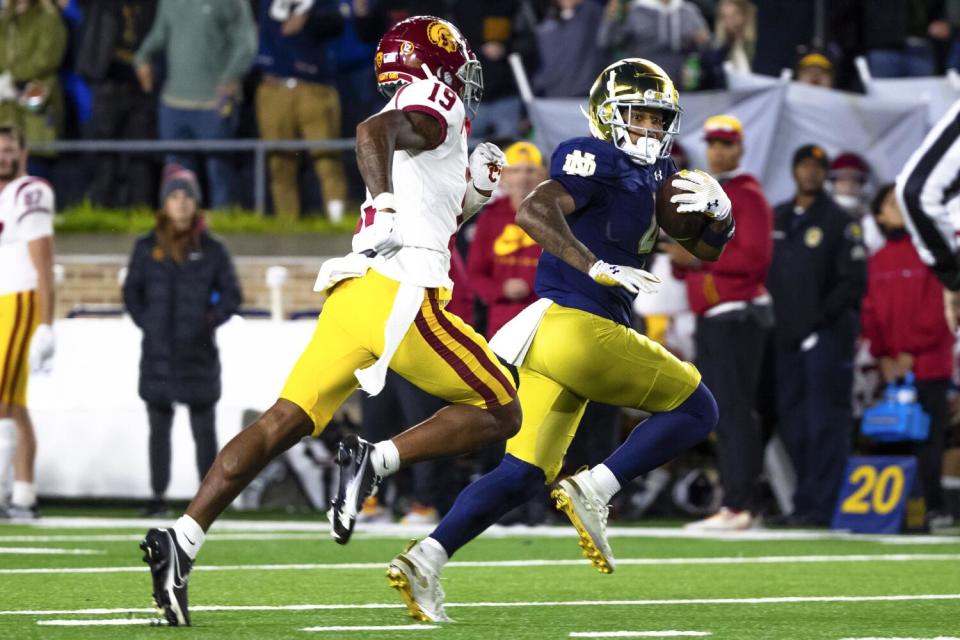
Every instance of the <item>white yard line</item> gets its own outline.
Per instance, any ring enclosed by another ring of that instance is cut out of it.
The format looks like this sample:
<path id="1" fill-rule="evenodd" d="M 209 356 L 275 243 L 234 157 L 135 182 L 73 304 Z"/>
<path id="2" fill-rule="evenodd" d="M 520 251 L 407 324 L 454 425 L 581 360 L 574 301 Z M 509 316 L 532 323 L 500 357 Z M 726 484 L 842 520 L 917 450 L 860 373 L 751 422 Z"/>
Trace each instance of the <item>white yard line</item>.
<path id="1" fill-rule="evenodd" d="M 0 547 L 0 554 L 11 555 L 102 555 L 107 552 L 100 550 L 63 548 L 41 547 Z"/>
<path id="2" fill-rule="evenodd" d="M 302 631 L 311 632 L 334 632 L 357 631 L 416 631 L 436 629 L 442 628 L 438 625 L 410 624 L 406 625 L 370 626 L 319 626 L 302 628 Z"/>
<path id="3" fill-rule="evenodd" d="M 922 638 L 918 637 L 874 637 L 852 638 L 844 638 L 840 640 L 960 640 L 960 638 L 941 636 L 931 638 L 927 637 Z"/>
<path id="4" fill-rule="evenodd" d="M 711 636 L 712 632 L 690 631 L 667 630 L 665 631 L 612 631 L 590 632 L 571 632 L 568 637 L 581 638 L 656 638 L 679 637 L 702 637 Z"/>
<path id="5" fill-rule="evenodd" d="M 80 620 L 61 619 L 57 620 L 45 620 L 37 621 L 37 625 L 48 626 L 153 626 L 161 626 L 160 620 L 154 619 L 137 619 L 124 618 L 120 619 L 102 619 Z"/>
<path id="6" fill-rule="evenodd" d="M 960 554 L 862 554 L 856 555 L 761 556 L 755 557 L 736 556 L 730 557 L 674 558 L 618 558 L 617 563 L 622 566 L 731 565 L 877 562 L 960 561 Z M 306 571 L 349 570 L 384 570 L 386 562 L 367 562 L 363 563 L 308 563 L 286 564 L 218 565 L 197 565 L 193 571 Z M 581 566 L 590 565 L 589 561 L 578 559 L 526 559 L 520 560 L 485 561 L 455 561 L 447 563 L 446 568 L 520 568 Z M 141 566 L 0 569 L 0 575 L 59 574 L 91 574 L 145 572 L 147 567 Z"/>
<path id="7" fill-rule="evenodd" d="M 611 537 L 632 538 L 704 539 L 730 542 L 747 541 L 809 540 L 862 540 L 893 544 L 908 543 L 922 538 L 911 536 L 882 536 L 847 533 L 840 531 L 780 530 L 757 529 L 739 532 L 707 532 L 661 527 L 611 527 L 607 530 Z M 64 517 L 44 517 L 33 521 L 16 523 L 36 528 L 73 529 L 96 528 L 124 528 L 136 530 L 159 526 L 172 526 L 172 519 Z M 221 532 L 253 532 L 268 533 L 297 532 L 318 532 L 325 536 L 329 534 L 329 523 L 319 515 L 315 520 L 299 521 L 223 520 L 214 525 L 211 540 Z M 493 538 L 534 537 L 568 538 L 577 536 L 575 530 L 567 526 L 505 526 L 494 525 L 482 535 Z M 434 525 L 414 526 L 395 524 L 357 524 L 357 537 L 380 538 L 405 538 L 429 534 Z M 960 536 L 923 536 L 924 544 L 960 544 Z M 0 531 L 7 524 L 0 522 Z"/>
<path id="8" fill-rule="evenodd" d="M 642 606 L 723 605 L 768 605 L 806 603 L 833 603 L 837 602 L 852 603 L 933 601 L 960 601 L 960 594 L 921 594 L 917 595 L 846 596 L 814 596 L 735 598 L 664 599 L 654 600 L 597 600 L 518 602 L 481 602 L 447 603 L 445 607 L 460 608 L 572 607 Z M 364 603 L 358 604 L 306 604 L 284 605 L 194 605 L 189 608 L 193 612 L 295 611 L 385 609 L 403 609 L 404 605 L 397 603 Z M 57 615 L 105 615 L 156 612 L 154 608 L 91 608 L 86 609 L 36 610 L 14 610 L 0 611 L 0 615 L 23 615 L 34 616 Z"/>

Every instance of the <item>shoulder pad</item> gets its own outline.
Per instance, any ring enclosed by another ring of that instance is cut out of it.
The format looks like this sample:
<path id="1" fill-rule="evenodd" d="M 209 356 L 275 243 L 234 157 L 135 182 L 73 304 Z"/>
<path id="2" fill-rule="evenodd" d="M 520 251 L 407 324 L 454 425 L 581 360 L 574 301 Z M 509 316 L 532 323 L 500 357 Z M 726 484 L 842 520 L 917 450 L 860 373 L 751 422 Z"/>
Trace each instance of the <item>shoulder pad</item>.
<path id="1" fill-rule="evenodd" d="M 550 176 L 572 175 L 601 181 L 615 180 L 624 175 L 630 168 L 628 158 L 611 144 L 591 137 L 581 137 L 568 140 L 559 145 L 551 157 Z"/>

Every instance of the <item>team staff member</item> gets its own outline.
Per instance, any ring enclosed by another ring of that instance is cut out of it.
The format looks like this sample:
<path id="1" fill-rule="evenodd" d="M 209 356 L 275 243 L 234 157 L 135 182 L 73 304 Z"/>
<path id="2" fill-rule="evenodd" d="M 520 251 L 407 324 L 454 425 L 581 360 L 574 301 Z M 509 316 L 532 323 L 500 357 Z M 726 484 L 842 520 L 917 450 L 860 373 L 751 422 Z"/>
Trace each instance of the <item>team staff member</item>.
<path id="1" fill-rule="evenodd" d="M 859 310 L 866 283 L 866 257 L 861 228 L 823 189 L 829 166 L 826 152 L 818 145 L 806 145 L 795 151 L 792 167 L 797 190 L 794 198 L 775 208 L 773 259 L 766 284 L 774 300 L 777 391 L 781 435 L 795 468 L 797 480 L 793 511 L 786 523 L 793 525 L 825 525 L 829 524 L 850 446 L 852 415 L 851 396 L 854 347 L 859 328 Z"/>
<path id="2" fill-rule="evenodd" d="M 487 336 L 491 337 L 505 324 L 531 303 L 537 300 L 533 287 L 537 265 L 542 249 L 515 221 L 517 209 L 522 201 L 546 176 L 542 155 L 538 148 L 530 142 L 522 141 L 509 146 L 505 152 L 507 163 L 503 170 L 500 187 L 506 195 L 485 206 L 477 221 L 475 235 L 468 258 L 468 273 L 471 287 L 488 306 Z"/>
<path id="3" fill-rule="evenodd" d="M 739 169 L 743 153 L 743 126 L 735 116 L 717 115 L 706 120 L 704 127 L 709 171 L 720 183 L 731 201 L 738 230 L 717 262 L 701 262 L 676 243 L 665 244 L 664 248 L 686 280 L 690 308 L 696 314 L 697 365 L 717 400 L 720 412 L 717 428 L 717 452 L 725 498 L 721 510 L 707 519 L 694 523 L 689 527 L 717 530 L 749 529 L 752 525 L 758 482 L 763 462 L 763 442 L 759 423 L 754 411 L 763 350 L 773 319 L 769 295 L 764 285 L 772 255 L 773 213 L 756 178 Z"/>
<path id="4" fill-rule="evenodd" d="M 54 351 L 54 335 L 52 329 L 54 302 L 53 273 L 53 231 L 54 195 L 48 183 L 42 179 L 26 175 L 27 151 L 22 133 L 13 126 L 0 126 L 0 504 L 5 500 L 7 492 L 6 480 L 9 476 L 12 461 L 14 482 L 11 503 L 6 515 L 21 518 L 36 517 L 36 493 L 34 481 L 35 437 L 26 402 L 29 370 L 48 371 Z"/>

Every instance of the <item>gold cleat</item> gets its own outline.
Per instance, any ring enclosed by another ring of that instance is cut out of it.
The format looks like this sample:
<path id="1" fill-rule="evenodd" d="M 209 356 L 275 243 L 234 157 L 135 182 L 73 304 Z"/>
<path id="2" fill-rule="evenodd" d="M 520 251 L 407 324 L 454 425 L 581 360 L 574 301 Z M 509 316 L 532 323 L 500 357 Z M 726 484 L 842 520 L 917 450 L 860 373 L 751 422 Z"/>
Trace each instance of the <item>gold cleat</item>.
<path id="1" fill-rule="evenodd" d="M 615 567 L 612 551 L 606 539 L 607 505 L 589 495 L 589 489 L 585 490 L 577 480 L 579 475 L 560 481 L 557 488 L 550 492 L 551 497 L 555 500 L 556 508 L 566 514 L 579 535 L 579 544 L 583 554 L 600 573 L 607 574 L 612 573 Z"/>
<path id="2" fill-rule="evenodd" d="M 444 613 L 444 594 L 439 582 L 439 576 L 429 570 L 418 561 L 415 549 L 418 543 L 412 539 L 405 550 L 391 561 L 386 573 L 389 586 L 397 590 L 401 597 L 411 618 L 424 622 L 448 622 L 453 621 Z"/>

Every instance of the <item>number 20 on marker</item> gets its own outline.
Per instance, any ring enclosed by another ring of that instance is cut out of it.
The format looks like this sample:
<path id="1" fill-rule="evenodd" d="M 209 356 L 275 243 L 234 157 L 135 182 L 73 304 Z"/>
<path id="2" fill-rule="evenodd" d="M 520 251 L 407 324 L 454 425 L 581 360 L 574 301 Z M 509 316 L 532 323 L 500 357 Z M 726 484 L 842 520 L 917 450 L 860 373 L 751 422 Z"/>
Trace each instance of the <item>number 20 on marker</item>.
<path id="1" fill-rule="evenodd" d="M 840 493 L 833 521 L 833 528 L 850 530 L 863 533 L 894 533 L 900 531 L 906 502 L 915 482 L 916 464 L 914 458 L 878 456 L 874 457 L 854 457 L 848 461 L 843 486 Z"/>

